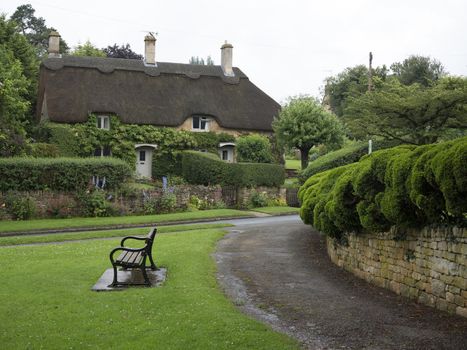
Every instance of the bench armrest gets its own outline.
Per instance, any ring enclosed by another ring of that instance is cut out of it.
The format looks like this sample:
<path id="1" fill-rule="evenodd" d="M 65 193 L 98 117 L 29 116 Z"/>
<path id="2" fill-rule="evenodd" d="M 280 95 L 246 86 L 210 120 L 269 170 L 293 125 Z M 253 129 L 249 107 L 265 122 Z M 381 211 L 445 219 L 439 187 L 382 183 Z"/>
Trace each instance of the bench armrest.
<path id="1" fill-rule="evenodd" d="M 126 236 L 128 237 L 124 237 L 121 241 L 120 245 L 122 246 L 120 247 L 124 247 L 124 242 L 129 239 L 144 241 L 146 241 L 146 237 Z"/>

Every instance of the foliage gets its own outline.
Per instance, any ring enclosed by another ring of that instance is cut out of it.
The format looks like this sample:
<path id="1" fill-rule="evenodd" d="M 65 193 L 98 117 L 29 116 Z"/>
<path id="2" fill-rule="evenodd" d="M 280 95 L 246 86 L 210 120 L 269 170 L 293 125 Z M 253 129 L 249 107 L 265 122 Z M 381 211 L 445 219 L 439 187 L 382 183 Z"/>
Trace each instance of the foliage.
<path id="1" fill-rule="evenodd" d="M 384 88 L 379 91 L 373 91 L 357 98 L 351 99 L 345 113 L 345 119 L 348 123 L 349 128 L 356 137 L 378 136 L 388 139 L 398 140 L 402 143 L 409 143 L 418 145 L 436 142 L 447 130 L 467 129 L 467 78 L 448 77 L 440 80 L 437 84 L 430 88 L 424 88 L 418 84 L 407 86 L 403 85 L 394 79 L 385 83 Z"/>
<path id="2" fill-rule="evenodd" d="M 294 147 L 300 150 L 301 154 L 302 169 L 306 168 L 308 164 L 308 155 L 311 148 L 321 144 L 326 144 L 339 145 L 343 143 L 343 138 L 344 132 L 339 120 L 335 116 L 324 109 L 317 100 L 311 97 L 304 96 L 300 97 L 290 98 L 286 105 L 281 109 L 278 119 L 273 120 L 273 128 L 279 143 L 291 148 Z"/>
<path id="3" fill-rule="evenodd" d="M 143 60 L 143 56 L 134 52 L 131 48 L 128 42 L 125 46 L 123 43 L 120 47 L 116 44 L 107 47 L 102 50 L 106 55 L 106 57 L 113 58 L 134 59 Z"/>
<path id="4" fill-rule="evenodd" d="M 213 153 L 217 153 L 218 147 L 220 142 L 235 142 L 235 136 L 225 133 L 219 133 L 219 134 L 212 132 L 189 132 L 189 134 L 193 140 L 193 148 Z"/>
<path id="5" fill-rule="evenodd" d="M 271 148 L 271 145 L 268 138 L 264 136 L 257 134 L 249 134 L 251 135 L 242 136 L 237 139 L 236 148 L 237 156 L 237 160 L 240 162 L 268 163 L 271 163 L 273 160 Z"/>
<path id="6" fill-rule="evenodd" d="M 321 172 L 344 165 L 356 162 L 363 156 L 368 153 L 368 142 L 356 142 L 340 149 L 321 156 L 310 162 L 307 168 L 301 172 L 299 177 L 302 182 L 314 175 Z M 396 146 L 399 143 L 395 141 L 373 140 L 372 145 L 372 150 L 375 151 Z"/>
<path id="7" fill-rule="evenodd" d="M 428 225 L 452 224 L 466 225 L 467 200 L 467 136 L 456 140 L 418 147 L 405 145 L 379 151 L 364 157 L 358 162 L 319 173 L 309 178 L 300 189 L 299 196 L 302 205 L 300 214 L 304 222 L 331 236 L 338 237 L 344 232 L 355 231 L 383 231 L 394 225 L 398 227 L 422 227 Z"/>
<path id="8" fill-rule="evenodd" d="M 80 159 L 64 158 L 6 158 L 0 160 L 0 191 L 18 190 L 18 191 L 41 190 L 70 191 L 78 191 L 86 189 L 89 185 L 93 176 L 106 179 L 106 188 L 118 188 L 131 174 L 130 167 L 120 160 L 108 158 L 103 159 L 89 158 Z"/>
<path id="9" fill-rule="evenodd" d="M 285 175 L 283 167 L 275 164 L 253 163 L 227 163 L 220 160 L 216 155 L 207 153 L 191 151 L 184 151 L 182 155 L 182 173 L 187 182 L 194 184 L 210 185 L 219 184 L 241 187 L 270 186 L 273 187 L 282 185 L 284 181 Z"/>
<path id="10" fill-rule="evenodd" d="M 82 211 L 83 216 L 94 217 L 102 217 L 111 216 L 112 212 L 110 203 L 108 202 L 106 193 L 104 191 L 95 189 L 97 190 L 83 192 L 78 195 L 78 199 L 80 203 L 80 207 Z"/>
<path id="11" fill-rule="evenodd" d="M 393 63 L 390 67 L 395 76 L 403 85 L 409 85 L 416 83 L 426 87 L 430 86 L 442 77 L 446 75 L 443 65 L 437 60 L 425 56 L 411 55 L 402 62 Z"/>
<path id="12" fill-rule="evenodd" d="M 368 92 L 368 68 L 364 65 L 356 65 L 358 66 L 346 68 L 342 73 L 326 78 L 324 91 L 325 97 L 324 103 L 329 105 L 333 113 L 340 117 L 344 116 L 344 111 L 347 106 L 348 100 L 351 97 L 357 97 Z M 388 73 L 387 68 L 383 65 L 372 70 L 373 88 L 378 89 L 385 80 Z"/>
<path id="13" fill-rule="evenodd" d="M 8 192 L 5 199 L 5 206 L 10 215 L 12 215 L 15 220 L 27 220 L 31 218 L 35 215 L 37 209 L 35 202 L 32 197 L 14 192 Z"/>
<path id="14" fill-rule="evenodd" d="M 60 153 L 58 148 L 55 144 L 41 143 L 34 143 L 29 145 L 30 150 L 29 151 L 29 155 L 35 158 L 54 158 L 59 157 Z"/>
<path id="15" fill-rule="evenodd" d="M 182 165 L 181 161 L 182 159 L 181 152 L 174 151 L 176 152 L 164 153 L 159 153 L 155 152 L 153 155 L 152 168 L 152 174 L 153 178 L 160 178 L 171 175 L 180 176 L 182 175 Z"/>
<path id="16" fill-rule="evenodd" d="M 79 44 L 71 51 L 70 55 L 75 56 L 100 57 L 106 57 L 106 53 L 101 49 L 100 49 L 95 46 L 88 40 L 83 44 Z"/>
<path id="17" fill-rule="evenodd" d="M 261 192 L 253 191 L 249 198 L 249 207 L 255 208 L 260 207 L 264 207 L 268 206 L 268 199 L 269 199 L 266 192 Z"/>
<path id="18" fill-rule="evenodd" d="M 214 61 L 212 60 L 211 56 L 208 55 L 206 59 L 206 62 L 201 56 L 201 58 L 197 56 L 192 56 L 189 61 L 189 64 L 198 65 L 214 65 Z"/>
<path id="19" fill-rule="evenodd" d="M 47 27 L 44 18 L 35 16 L 35 9 L 29 4 L 24 5 L 18 6 L 16 10 L 11 17 L 11 20 L 16 22 L 21 33 L 36 50 L 38 57 L 43 57 L 47 52 L 49 35 L 51 31 L 57 31 L 51 27 Z M 69 48 L 66 42 L 60 37 L 60 53 L 64 54 L 68 52 Z"/>

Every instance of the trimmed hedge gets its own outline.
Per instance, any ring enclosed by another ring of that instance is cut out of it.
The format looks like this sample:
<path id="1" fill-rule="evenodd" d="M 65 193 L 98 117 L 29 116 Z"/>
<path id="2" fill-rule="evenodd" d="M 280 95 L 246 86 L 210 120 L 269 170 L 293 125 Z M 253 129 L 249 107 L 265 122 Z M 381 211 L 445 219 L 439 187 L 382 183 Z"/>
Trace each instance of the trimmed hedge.
<path id="1" fill-rule="evenodd" d="M 13 190 L 18 191 L 43 190 L 66 191 L 82 191 L 87 189 L 93 176 L 97 176 L 101 178 L 106 177 L 106 188 L 112 189 L 117 188 L 128 178 L 131 176 L 131 169 L 126 163 L 118 159 L 106 158 L 84 158 L 80 159 L 72 158 L 5 158 L 0 160 L 0 191 L 4 192 Z"/>
<path id="2" fill-rule="evenodd" d="M 277 187 L 283 185 L 285 178 L 285 170 L 281 165 L 260 163 L 227 163 L 219 159 L 216 155 L 207 153 L 192 151 L 184 151 L 182 154 L 182 175 L 186 181 L 193 184 L 212 185 L 219 184 L 240 187 L 247 187 L 262 186 Z"/>
<path id="3" fill-rule="evenodd" d="M 340 237 L 342 233 L 352 231 L 357 232 L 364 231 L 375 232 L 388 230 L 391 226 L 402 227 L 421 227 L 434 224 L 466 225 L 467 209 L 467 137 L 439 144 L 420 146 L 401 146 L 376 152 L 363 158 L 357 163 L 350 164 L 323 172 L 310 177 L 300 189 L 299 196 L 302 205 L 300 214 L 304 222 L 333 237 Z"/>
<path id="4" fill-rule="evenodd" d="M 359 161 L 360 158 L 368 153 L 368 142 L 359 142 L 357 143 L 326 154 L 321 156 L 309 163 L 308 167 L 299 174 L 299 179 L 303 182 L 310 177 L 318 173 L 334 168 Z M 390 148 L 398 145 L 399 143 L 395 141 L 385 141 L 373 140 L 373 151 Z"/>

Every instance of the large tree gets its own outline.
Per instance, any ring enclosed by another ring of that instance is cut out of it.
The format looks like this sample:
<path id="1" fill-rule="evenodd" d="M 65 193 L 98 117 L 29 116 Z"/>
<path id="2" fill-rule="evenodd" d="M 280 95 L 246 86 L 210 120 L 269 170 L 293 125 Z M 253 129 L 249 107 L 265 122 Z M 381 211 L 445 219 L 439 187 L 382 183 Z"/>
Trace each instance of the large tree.
<path id="1" fill-rule="evenodd" d="M 278 118 L 274 120 L 273 125 L 274 130 L 279 143 L 290 148 L 294 147 L 300 150 L 301 154 L 301 164 L 303 170 L 308 166 L 308 156 L 311 148 L 322 144 L 327 145 L 339 145 L 343 143 L 343 128 L 338 118 L 334 115 L 326 110 L 315 98 L 306 96 L 299 96 L 301 97 L 290 98 L 281 111 Z"/>
<path id="2" fill-rule="evenodd" d="M 83 44 L 79 44 L 72 50 L 71 55 L 76 56 L 80 56 L 99 57 L 106 57 L 106 53 L 102 50 L 98 48 L 94 45 L 88 40 Z"/>
<path id="3" fill-rule="evenodd" d="M 392 79 L 385 83 L 381 90 L 369 92 L 359 97 L 353 98 L 349 101 L 349 105 L 346 109 L 344 119 L 354 136 L 361 137 L 379 136 L 388 139 L 392 139 L 407 143 L 420 145 L 435 142 L 447 132 L 454 130 L 461 131 L 467 129 L 467 78 L 455 77 L 447 77 L 440 80 L 432 88 L 425 88 L 419 84 L 403 85 L 396 79 Z"/>
<path id="4" fill-rule="evenodd" d="M 430 86 L 442 77 L 446 75 L 443 65 L 437 60 L 424 56 L 413 55 L 401 62 L 393 63 L 390 67 L 395 77 L 404 85 L 409 85 L 416 83 L 426 87 Z"/>
<path id="5" fill-rule="evenodd" d="M 136 59 L 141 60 L 143 60 L 143 56 L 134 52 L 131 48 L 128 42 L 125 46 L 123 43 L 120 47 L 116 44 L 113 45 L 103 49 L 103 51 L 106 55 L 107 57 L 112 58 Z"/>
<path id="6" fill-rule="evenodd" d="M 24 35 L 31 45 L 35 47 L 38 56 L 41 57 L 47 53 L 48 45 L 48 38 L 51 31 L 57 31 L 52 27 L 47 27 L 44 18 L 35 16 L 35 9 L 29 4 L 25 5 L 22 5 L 18 7 L 11 17 L 11 19 L 17 23 L 19 32 Z M 66 42 L 60 37 L 60 53 L 68 53 L 69 48 Z"/>

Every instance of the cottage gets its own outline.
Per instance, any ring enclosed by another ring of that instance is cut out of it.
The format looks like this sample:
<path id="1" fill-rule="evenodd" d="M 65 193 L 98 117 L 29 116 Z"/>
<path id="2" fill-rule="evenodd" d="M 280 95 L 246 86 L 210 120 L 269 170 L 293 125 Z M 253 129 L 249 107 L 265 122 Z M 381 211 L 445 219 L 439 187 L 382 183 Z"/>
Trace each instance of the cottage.
<path id="1" fill-rule="evenodd" d="M 74 123 L 85 122 L 91 113 L 98 115 L 97 127 L 105 129 L 111 128 L 109 115 L 116 115 L 123 123 L 144 124 L 200 132 L 212 131 L 229 133 L 235 135 L 254 132 L 272 134 L 272 121 L 280 109 L 280 105 L 250 81 L 240 69 L 232 66 L 233 46 L 226 42 L 221 48 L 221 65 L 208 66 L 188 64 L 157 62 L 155 55 L 156 38 L 151 35 L 145 37 L 145 60 L 87 57 L 61 56 L 58 50 L 59 36 L 58 32 L 52 32 L 49 41 L 49 57 L 42 62 L 40 70 L 37 117 L 41 121 L 51 121 L 61 123 Z M 157 145 L 139 144 L 134 146 L 137 159 L 137 170 L 141 176 L 150 177 L 150 167 L 151 152 Z M 234 161 L 234 144 L 219 145 L 219 156 L 226 161 Z M 106 150 L 101 150 L 104 156 Z"/>

